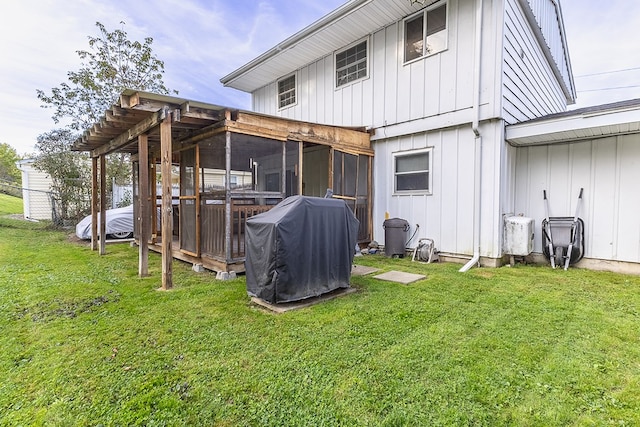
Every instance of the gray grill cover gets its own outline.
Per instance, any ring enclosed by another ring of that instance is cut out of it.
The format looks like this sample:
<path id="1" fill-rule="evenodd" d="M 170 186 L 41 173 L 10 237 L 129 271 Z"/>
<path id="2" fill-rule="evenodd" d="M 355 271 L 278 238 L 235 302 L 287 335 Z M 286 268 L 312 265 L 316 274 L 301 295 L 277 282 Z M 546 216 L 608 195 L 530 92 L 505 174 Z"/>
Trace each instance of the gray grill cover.
<path id="1" fill-rule="evenodd" d="M 297 196 L 292 196 L 283 201 L 269 211 L 252 217 L 247 220 L 245 237 L 246 259 L 245 263 L 247 292 L 251 296 L 256 297 L 271 303 L 281 303 L 295 301 L 324 294 L 339 288 L 348 288 L 359 226 L 359 222 L 351 210 L 344 201 L 337 199 Z"/>

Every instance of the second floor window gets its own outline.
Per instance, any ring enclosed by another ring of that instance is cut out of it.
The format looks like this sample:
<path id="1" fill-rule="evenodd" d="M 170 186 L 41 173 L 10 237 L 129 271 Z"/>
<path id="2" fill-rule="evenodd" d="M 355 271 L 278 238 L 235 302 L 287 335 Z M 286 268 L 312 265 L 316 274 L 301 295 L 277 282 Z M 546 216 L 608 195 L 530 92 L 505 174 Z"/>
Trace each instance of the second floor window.
<path id="1" fill-rule="evenodd" d="M 363 78 L 367 77 L 368 53 L 367 39 L 340 52 L 336 53 L 335 57 L 336 69 L 336 87 L 338 87 Z"/>
<path id="2" fill-rule="evenodd" d="M 404 40 L 405 44 L 404 61 L 409 62 L 419 58 L 441 52 L 447 48 L 447 3 L 437 5 L 433 8 L 429 8 L 412 17 L 405 20 L 404 27 Z"/>
<path id="3" fill-rule="evenodd" d="M 279 108 L 283 108 L 296 103 L 296 78 L 295 74 L 292 75 L 278 81 L 278 104 Z"/>

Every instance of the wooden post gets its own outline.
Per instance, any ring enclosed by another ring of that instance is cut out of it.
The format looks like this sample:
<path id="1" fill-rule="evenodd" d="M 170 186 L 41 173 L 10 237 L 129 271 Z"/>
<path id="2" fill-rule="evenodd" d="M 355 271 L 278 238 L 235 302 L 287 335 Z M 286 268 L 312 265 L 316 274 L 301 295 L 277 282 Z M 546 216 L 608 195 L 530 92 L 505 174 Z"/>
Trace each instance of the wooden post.
<path id="1" fill-rule="evenodd" d="M 303 169 L 304 147 L 304 143 L 300 140 L 298 151 L 299 149 L 298 158 L 298 193 L 299 195 L 303 195 Z"/>
<path id="2" fill-rule="evenodd" d="M 167 112 L 163 120 L 160 125 L 161 155 L 162 200 L 161 208 L 162 226 L 162 290 L 168 290 L 172 288 L 172 257 L 173 221 L 172 192 L 172 187 L 171 183 L 172 173 L 172 148 L 171 125 L 171 113 Z"/>
<path id="3" fill-rule="evenodd" d="M 91 203 L 92 220 L 91 237 L 91 250 L 95 251 L 98 250 L 98 213 L 99 209 L 98 178 L 98 158 L 93 156 L 92 161 L 92 180 Z"/>
<path id="4" fill-rule="evenodd" d="M 106 183 L 106 155 L 101 155 L 100 158 L 100 221 L 99 244 L 100 242 L 99 255 L 104 255 L 106 252 Z"/>
<path id="5" fill-rule="evenodd" d="M 226 138 L 225 151 L 225 161 L 226 165 L 225 180 L 225 252 L 226 265 L 231 263 L 232 246 L 231 237 L 233 225 L 232 222 L 232 205 L 230 181 L 231 173 L 231 132 L 226 131 L 225 138 Z M 256 174 L 254 173 L 252 179 L 256 179 Z M 255 186 L 255 180 L 252 184 Z M 227 110 L 227 116 L 229 113 Z"/>
<path id="6" fill-rule="evenodd" d="M 151 202 L 149 198 L 149 168 L 148 145 L 148 138 L 147 134 L 143 134 L 138 137 L 138 151 L 139 155 L 138 164 L 139 169 L 138 176 L 138 189 L 139 207 L 138 211 L 139 215 L 138 221 L 139 239 L 139 276 L 144 277 L 148 276 L 148 256 L 149 250 L 148 243 L 150 235 L 150 229 L 149 206 Z"/>

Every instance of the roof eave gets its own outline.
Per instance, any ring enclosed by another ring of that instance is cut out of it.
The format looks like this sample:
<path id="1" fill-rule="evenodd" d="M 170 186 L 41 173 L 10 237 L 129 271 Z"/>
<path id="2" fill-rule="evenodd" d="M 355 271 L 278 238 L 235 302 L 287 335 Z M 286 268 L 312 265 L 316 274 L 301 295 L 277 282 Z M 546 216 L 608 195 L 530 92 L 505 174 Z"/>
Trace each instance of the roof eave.
<path id="1" fill-rule="evenodd" d="M 640 102 L 631 102 L 605 105 L 578 110 L 564 114 L 556 115 L 507 126 L 506 131 L 506 139 L 509 144 L 517 146 L 550 145 L 597 139 L 615 136 L 640 133 Z"/>
<path id="2" fill-rule="evenodd" d="M 293 46 L 316 33 L 321 29 L 346 16 L 363 6 L 374 0 L 351 0 L 315 22 L 249 62 L 231 73 L 221 78 L 220 81 L 224 86 L 234 87 L 234 82 L 242 76 L 253 69 L 260 64 L 274 57 L 283 51 Z"/>

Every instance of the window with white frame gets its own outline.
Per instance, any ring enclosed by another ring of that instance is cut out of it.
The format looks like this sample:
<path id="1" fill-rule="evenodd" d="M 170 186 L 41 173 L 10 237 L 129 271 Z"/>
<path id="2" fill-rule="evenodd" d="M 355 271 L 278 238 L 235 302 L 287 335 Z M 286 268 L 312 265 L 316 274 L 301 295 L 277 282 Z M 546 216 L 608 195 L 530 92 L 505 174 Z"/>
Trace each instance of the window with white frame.
<path id="1" fill-rule="evenodd" d="M 408 18 L 404 22 L 404 45 L 405 43 L 404 61 L 408 62 L 443 51 L 447 48 L 447 2 L 440 2 L 435 5 L 424 10 Z"/>
<path id="2" fill-rule="evenodd" d="M 366 77 L 368 72 L 368 40 L 363 41 L 335 54 L 336 78 L 336 87 L 338 87 Z"/>
<path id="3" fill-rule="evenodd" d="M 431 149 L 426 149 L 404 152 L 394 153 L 393 157 L 394 161 L 394 193 L 412 193 L 416 192 L 427 193 L 431 191 Z"/>
<path id="4" fill-rule="evenodd" d="M 279 108 L 284 108 L 288 106 L 296 104 L 296 76 L 297 75 L 293 74 L 289 76 L 282 79 L 277 82 L 278 88 L 278 104 Z"/>

